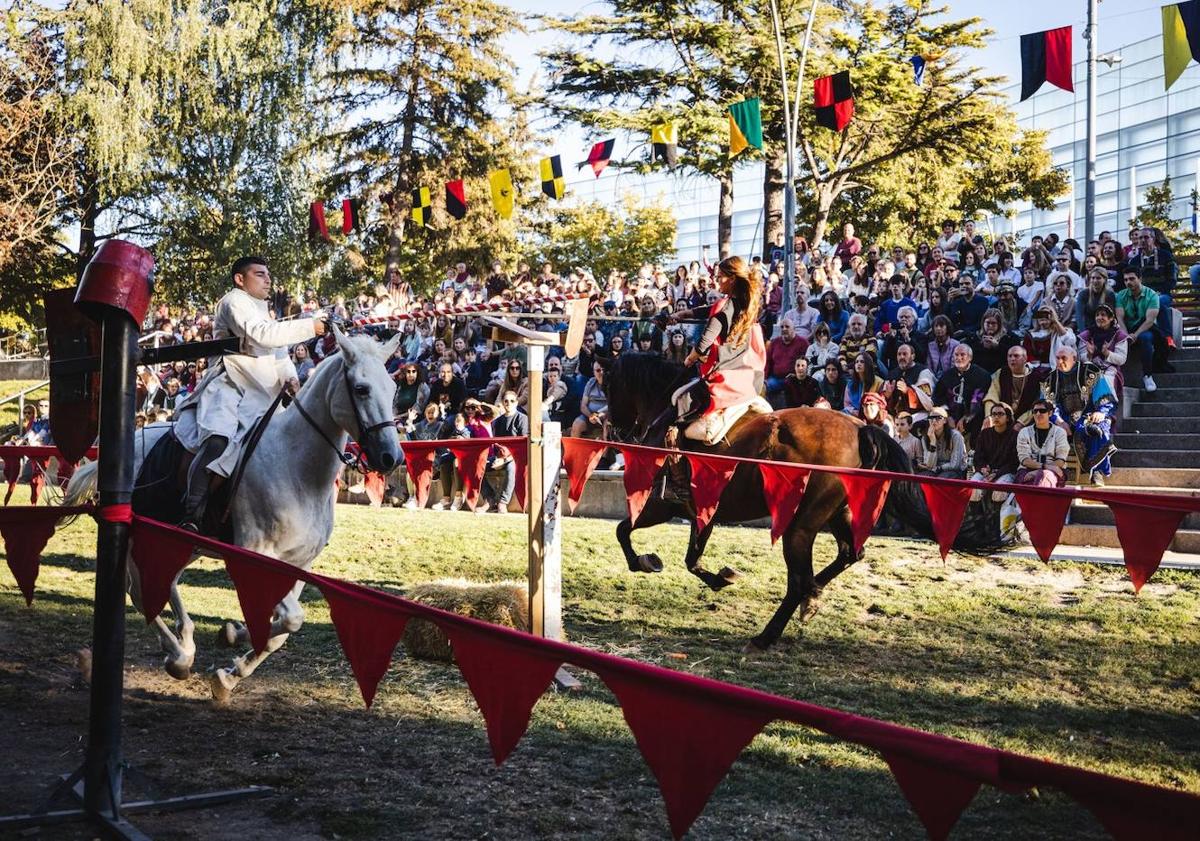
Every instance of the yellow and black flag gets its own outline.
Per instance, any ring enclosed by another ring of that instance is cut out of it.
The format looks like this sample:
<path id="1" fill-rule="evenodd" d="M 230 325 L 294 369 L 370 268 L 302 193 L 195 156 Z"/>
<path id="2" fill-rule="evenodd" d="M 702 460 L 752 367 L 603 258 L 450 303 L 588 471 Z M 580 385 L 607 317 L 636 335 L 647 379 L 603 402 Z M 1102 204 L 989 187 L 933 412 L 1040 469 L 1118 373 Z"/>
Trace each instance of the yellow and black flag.
<path id="1" fill-rule="evenodd" d="M 671 121 L 651 127 L 651 138 L 653 150 L 653 159 L 661 160 L 671 167 L 675 166 L 677 162 L 677 127 L 675 122 Z"/>
<path id="2" fill-rule="evenodd" d="M 565 180 L 562 169 L 561 156 L 557 155 L 541 159 L 539 167 L 542 193 L 555 200 L 561 200 L 565 194 Z"/>
<path id="3" fill-rule="evenodd" d="M 514 201 L 513 186 L 510 173 L 508 169 L 493 170 L 489 175 L 493 203 L 499 215 L 505 219 L 511 218 L 514 207 Z"/>
<path id="4" fill-rule="evenodd" d="M 412 195 L 412 208 L 411 215 L 414 222 L 427 228 L 432 220 L 432 205 L 429 187 L 420 187 L 413 190 Z"/>

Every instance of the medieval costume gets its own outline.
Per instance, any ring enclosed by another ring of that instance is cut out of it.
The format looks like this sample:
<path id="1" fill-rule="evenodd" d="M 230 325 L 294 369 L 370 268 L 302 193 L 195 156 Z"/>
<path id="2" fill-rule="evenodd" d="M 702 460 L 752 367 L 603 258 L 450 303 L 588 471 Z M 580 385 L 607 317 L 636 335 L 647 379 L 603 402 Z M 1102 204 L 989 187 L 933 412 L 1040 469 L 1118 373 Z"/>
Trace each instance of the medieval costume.
<path id="1" fill-rule="evenodd" d="M 1110 457 L 1116 450 L 1112 440 L 1112 424 L 1117 405 L 1116 397 L 1098 365 L 1076 361 L 1075 367 L 1068 371 L 1053 370 L 1043 384 L 1043 395 L 1054 403 L 1055 409 L 1052 420 L 1057 423 L 1064 423 L 1072 432 L 1072 443 L 1083 473 L 1091 476 L 1097 473 L 1105 477 L 1111 475 Z"/>
<path id="2" fill-rule="evenodd" d="M 1123 399 L 1123 377 L 1122 366 L 1127 361 L 1129 346 L 1129 336 L 1113 318 L 1108 330 L 1102 330 L 1097 326 L 1083 332 L 1080 336 L 1080 348 L 1081 358 L 1087 357 L 1086 361 L 1099 367 L 1118 403 Z M 1089 344 L 1095 349 L 1092 353 L 1087 350 Z"/>
<path id="3" fill-rule="evenodd" d="M 1005 403 L 1012 408 L 1015 423 L 1025 426 L 1032 423 L 1032 403 L 1042 396 L 1040 385 L 1043 378 L 1043 372 L 1033 366 L 1026 364 L 1024 373 L 1014 374 L 1007 364 L 991 376 L 991 383 L 984 400 L 984 412 L 989 413 L 992 406 L 998 403 Z"/>

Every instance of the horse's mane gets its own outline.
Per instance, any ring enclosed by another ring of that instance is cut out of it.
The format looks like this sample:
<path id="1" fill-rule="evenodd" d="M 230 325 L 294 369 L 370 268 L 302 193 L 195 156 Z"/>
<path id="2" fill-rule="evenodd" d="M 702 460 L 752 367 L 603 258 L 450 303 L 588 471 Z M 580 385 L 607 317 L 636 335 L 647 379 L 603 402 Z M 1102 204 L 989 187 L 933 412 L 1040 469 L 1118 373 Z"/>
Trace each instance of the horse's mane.
<path id="1" fill-rule="evenodd" d="M 667 359 L 660 354 L 654 353 L 629 352 L 620 356 L 613 364 L 609 374 L 611 384 L 615 387 L 635 393 L 666 395 L 666 390 L 677 382 L 684 368 L 680 363 Z"/>

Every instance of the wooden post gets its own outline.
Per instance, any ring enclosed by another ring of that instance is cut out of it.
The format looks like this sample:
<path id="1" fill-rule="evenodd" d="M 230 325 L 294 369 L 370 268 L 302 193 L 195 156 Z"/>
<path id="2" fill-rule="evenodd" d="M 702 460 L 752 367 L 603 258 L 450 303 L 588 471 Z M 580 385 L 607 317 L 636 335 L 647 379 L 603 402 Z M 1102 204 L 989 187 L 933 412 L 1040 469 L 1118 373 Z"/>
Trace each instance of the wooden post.
<path id="1" fill-rule="evenodd" d="M 529 437 L 527 473 L 529 486 L 527 496 L 528 538 L 528 588 L 530 632 L 536 636 L 545 636 L 545 584 L 543 560 L 544 539 L 543 520 L 545 503 L 543 466 L 542 375 L 544 368 L 544 347 L 526 344 L 528 356 L 529 410 Z"/>

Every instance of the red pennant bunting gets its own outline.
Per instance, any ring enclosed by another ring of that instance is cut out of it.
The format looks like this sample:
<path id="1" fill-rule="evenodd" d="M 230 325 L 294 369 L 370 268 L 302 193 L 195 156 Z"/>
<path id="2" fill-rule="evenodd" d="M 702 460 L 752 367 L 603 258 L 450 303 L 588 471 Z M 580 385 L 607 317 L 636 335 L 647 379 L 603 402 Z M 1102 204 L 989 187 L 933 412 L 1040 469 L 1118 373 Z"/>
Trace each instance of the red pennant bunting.
<path id="1" fill-rule="evenodd" d="M 7 563 L 28 605 L 33 602 L 34 590 L 40 567 L 40 556 L 55 529 L 61 513 L 48 508 L 45 513 L 14 509 L 10 511 L 0 512 L 0 535 L 4 541 Z"/>
<path id="2" fill-rule="evenodd" d="M 922 482 L 921 487 L 930 513 L 934 535 L 939 545 L 941 556 L 945 560 L 962 525 L 964 515 L 971 496 L 971 487 L 955 486 Z"/>
<path id="3" fill-rule="evenodd" d="M 364 488 L 367 496 L 372 506 L 379 507 L 383 500 L 387 486 L 387 480 L 384 474 L 373 471 L 367 471 L 364 475 Z"/>
<path id="4" fill-rule="evenodd" d="M 794 518 L 807 486 L 810 474 L 808 469 L 769 464 L 759 464 L 759 470 L 762 477 L 764 497 L 772 519 L 771 534 L 772 545 L 781 537 Z"/>
<path id="5" fill-rule="evenodd" d="M 897 754 L 884 753 L 883 756 L 903 793 L 927 831 L 931 841 L 944 841 L 962 813 L 974 798 L 980 787 L 980 781 Z"/>
<path id="6" fill-rule="evenodd" d="M 508 450 L 514 462 L 515 478 L 514 495 L 521 509 L 525 511 L 528 486 L 527 466 L 528 456 L 527 439 L 522 441 L 504 445 Z"/>
<path id="7" fill-rule="evenodd" d="M 1044 562 L 1048 562 L 1058 542 L 1074 497 L 1063 494 L 1037 494 L 1014 490 L 1015 498 L 1021 510 L 1022 520 L 1029 534 L 1030 540 L 1039 556 Z"/>
<path id="8" fill-rule="evenodd" d="M 621 449 L 625 462 L 623 478 L 627 497 L 627 509 L 631 523 L 635 525 L 643 509 L 651 491 L 655 479 L 666 460 L 666 453 L 623 447 Z"/>
<path id="9" fill-rule="evenodd" d="M 685 690 L 659 682 L 651 683 L 601 671 L 600 676 L 616 696 L 640 750 L 659 783 L 674 838 L 681 838 L 702 811 L 710 796 L 741 752 L 770 720 L 771 716 L 685 694 Z"/>
<path id="10" fill-rule="evenodd" d="M 161 612 L 168 602 L 172 583 L 192 559 L 194 546 L 185 534 L 173 529 L 160 528 L 140 520 L 135 520 L 131 532 L 131 555 L 139 574 L 139 586 L 141 597 L 141 610 L 149 625 Z"/>
<path id="11" fill-rule="evenodd" d="M 844 475 L 838 475 L 845 489 L 851 514 L 856 553 L 861 553 L 866 541 L 870 535 L 884 507 L 891 482 L 889 479 L 862 475 Z"/>
<path id="12" fill-rule="evenodd" d="M 402 448 L 404 452 L 406 463 L 406 469 L 410 478 L 413 483 L 418 506 L 423 509 L 426 505 L 431 484 L 433 465 L 436 453 L 433 447 L 418 447 L 410 442 L 405 442 Z"/>
<path id="13" fill-rule="evenodd" d="M 1113 511 L 1118 538 L 1123 550 L 1125 566 L 1137 593 L 1158 568 L 1164 553 L 1174 538 L 1175 534 L 1187 512 L 1182 510 L 1168 510 L 1108 501 L 1107 506 Z"/>
<path id="14" fill-rule="evenodd" d="M 491 445 L 478 438 L 476 443 L 470 444 L 465 442 L 448 445 L 448 449 L 452 452 L 458 461 L 458 470 L 462 480 L 464 501 L 473 511 L 478 498 L 486 466 L 486 457 Z"/>
<path id="15" fill-rule="evenodd" d="M 691 487 L 692 499 L 696 514 L 697 529 L 704 530 L 716 512 L 721 496 L 737 467 L 736 463 L 695 454 L 688 454 L 687 459 L 691 468 Z"/>
<path id="16" fill-rule="evenodd" d="M 37 505 L 46 482 L 46 478 L 47 458 L 42 458 L 30 457 L 29 461 L 31 466 L 30 479 L 31 505 Z"/>
<path id="17" fill-rule="evenodd" d="M 564 438 L 562 442 L 563 446 L 563 466 L 567 473 L 569 483 L 568 502 L 569 511 L 573 514 L 582 495 L 585 484 L 596 467 L 606 448 L 605 444 L 578 438 Z"/>
<path id="18" fill-rule="evenodd" d="M 263 652 L 269 640 L 272 620 L 275 608 L 295 585 L 296 579 L 295 575 L 241 557 L 230 546 L 223 553 L 227 571 L 234 584 L 247 629 L 255 652 Z"/>
<path id="19" fill-rule="evenodd" d="M 484 717 L 495 764 L 500 765 L 516 746 L 527 729 L 533 707 L 545 693 L 561 664 L 561 659 L 542 656 L 486 633 L 455 626 L 443 627 L 451 642 L 455 659 Z"/>
<path id="20" fill-rule="evenodd" d="M 8 485 L 6 494 L 4 500 L 4 505 L 8 505 L 13 492 L 19 479 L 21 464 L 21 456 L 17 455 L 3 455 L 4 473 L 4 478 Z"/>
<path id="21" fill-rule="evenodd" d="M 353 586 L 336 582 L 321 582 L 319 586 L 329 606 L 331 616 L 339 641 L 349 663 L 366 706 L 371 707 L 379 684 L 390 665 L 396 647 L 402 637 L 409 617 L 400 611 L 387 609 L 363 598 L 355 598 Z"/>

